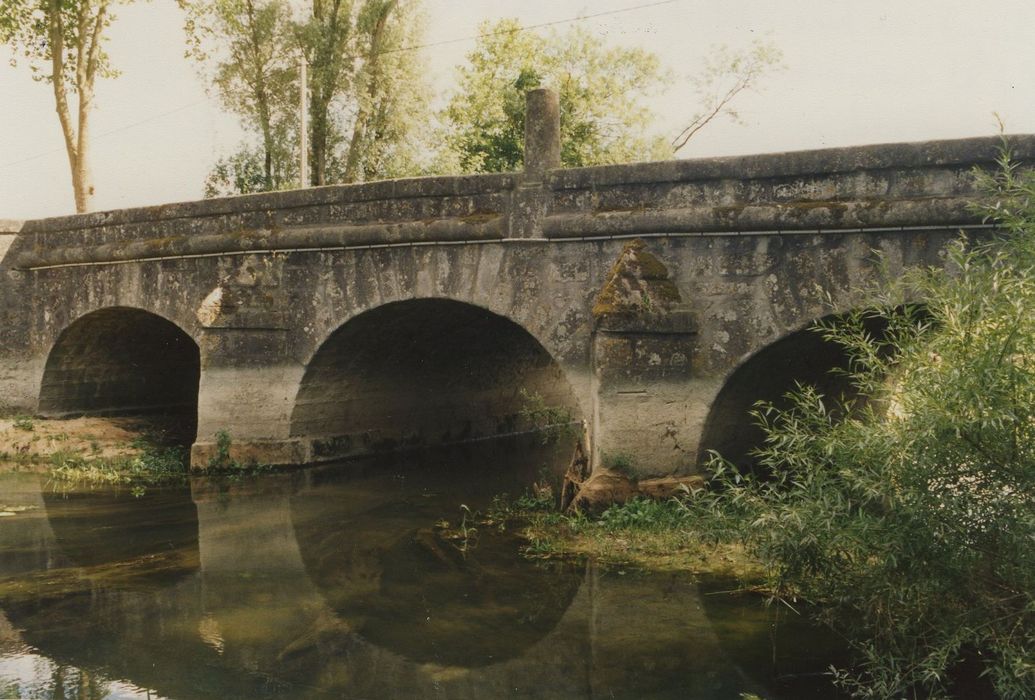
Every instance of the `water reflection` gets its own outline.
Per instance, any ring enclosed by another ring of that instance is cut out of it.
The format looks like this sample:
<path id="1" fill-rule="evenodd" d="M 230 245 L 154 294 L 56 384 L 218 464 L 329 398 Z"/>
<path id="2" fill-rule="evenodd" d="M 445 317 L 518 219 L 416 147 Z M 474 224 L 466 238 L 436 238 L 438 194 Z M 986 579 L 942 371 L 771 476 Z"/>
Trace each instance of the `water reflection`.
<path id="1" fill-rule="evenodd" d="M 583 577 L 580 567 L 531 561 L 514 555 L 521 545 L 514 532 L 467 522 L 471 513 L 486 507 L 499 488 L 515 492 L 536 478 L 519 450 L 499 455 L 488 465 L 479 462 L 485 452 L 468 450 L 426 455 L 408 471 L 357 475 L 339 470 L 317 470 L 311 475 L 318 487 L 293 495 L 290 506 L 292 522 L 306 574 L 341 624 L 370 642 L 410 660 L 470 668 L 514 658 L 554 629 L 571 603 Z M 536 450 L 559 464 L 565 450 Z"/>
<path id="2" fill-rule="evenodd" d="M 0 698 L 26 698 L 56 700 L 128 700 L 135 699 L 162 700 L 162 696 L 124 682 L 112 681 L 90 671 L 56 663 L 46 657 L 27 651 L 18 650 L 0 653 Z"/>
<path id="3" fill-rule="evenodd" d="M 743 691 L 781 697 L 764 657 L 767 623 L 729 626 L 685 576 L 645 577 L 598 571 L 594 566 L 533 562 L 520 557 L 514 534 L 487 527 L 457 538 L 462 508 L 483 509 L 496 492 L 520 492 L 530 481 L 563 466 L 568 447 L 513 442 L 397 460 L 377 460 L 239 480 L 194 479 L 189 488 L 153 490 L 143 497 L 110 491 L 58 493 L 34 475 L 0 475 L 4 504 L 25 506 L 0 523 L 0 689 L 5 697 L 136 697 L 203 698 L 322 697 L 625 697 L 738 698 Z M 762 638 L 761 653 L 729 643 L 730 636 Z M 786 697 L 829 696 L 806 683 Z"/>

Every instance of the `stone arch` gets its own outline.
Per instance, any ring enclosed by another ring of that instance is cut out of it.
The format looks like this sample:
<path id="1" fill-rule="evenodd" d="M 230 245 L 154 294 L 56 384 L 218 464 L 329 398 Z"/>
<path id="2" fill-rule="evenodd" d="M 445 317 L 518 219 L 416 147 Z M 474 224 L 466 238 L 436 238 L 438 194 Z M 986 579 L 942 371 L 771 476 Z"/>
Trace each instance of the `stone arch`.
<path id="1" fill-rule="evenodd" d="M 49 417 L 66 417 L 86 415 L 161 415 L 176 420 L 176 433 L 182 432 L 185 439 L 193 440 L 196 431 L 198 390 L 200 375 L 200 351 L 196 342 L 175 323 L 152 312 L 133 307 L 115 306 L 93 311 L 77 318 L 59 334 L 50 351 L 44 368 L 39 397 L 39 413 Z"/>
<path id="2" fill-rule="evenodd" d="M 312 439 L 311 457 L 314 461 L 405 448 L 421 448 L 488 438 L 525 431 L 550 421 L 581 419 L 575 393 L 558 363 L 536 338 L 516 322 L 474 304 L 436 297 L 392 301 L 359 313 L 333 331 L 310 358 L 297 393 L 291 419 L 291 437 Z M 548 409 L 530 417 L 529 409 Z"/>
<path id="3" fill-rule="evenodd" d="M 848 377 L 834 370 L 848 368 L 848 357 L 842 347 L 826 339 L 815 328 L 816 320 L 786 334 L 751 354 L 729 374 L 712 403 L 699 442 L 698 463 L 703 465 L 712 449 L 742 469 L 751 469 L 756 465 L 750 451 L 762 444 L 763 434 L 750 413 L 757 401 L 771 402 L 778 407 L 787 405 L 786 394 L 794 390 L 797 384 L 814 386 L 824 396 L 834 398 L 843 396 L 851 397 L 857 394 Z M 839 319 L 841 314 L 830 314 L 819 321 Z M 881 333 L 882 324 L 874 322 L 872 331 Z"/>

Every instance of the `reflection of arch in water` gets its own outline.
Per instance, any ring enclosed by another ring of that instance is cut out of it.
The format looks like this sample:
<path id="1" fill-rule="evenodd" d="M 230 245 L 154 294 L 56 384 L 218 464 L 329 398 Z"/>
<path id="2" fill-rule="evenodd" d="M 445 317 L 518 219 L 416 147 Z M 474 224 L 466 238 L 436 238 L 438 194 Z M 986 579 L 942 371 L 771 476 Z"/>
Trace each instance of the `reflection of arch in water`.
<path id="1" fill-rule="evenodd" d="M 412 640 L 383 637 L 384 643 L 371 641 L 368 621 L 348 610 L 344 614 L 330 604 L 323 586 L 336 571 L 340 580 L 354 577 L 350 596 L 393 594 L 398 587 L 381 588 L 385 570 L 396 566 L 376 554 L 337 549 L 365 510 L 373 510 L 385 529 L 391 531 L 403 507 L 384 494 L 391 480 L 356 478 L 347 491 L 330 487 L 323 497 L 319 492 L 352 474 L 328 467 L 282 476 L 291 489 L 237 486 L 221 496 L 217 486 L 195 479 L 194 489 L 201 516 L 204 593 L 213 622 L 225 633 L 224 661 L 238 658 L 288 682 L 285 693 L 302 688 L 341 697 L 448 697 L 452 698 L 519 697 L 714 697 L 756 688 L 742 683 L 743 675 L 719 650 L 713 630 L 703 616 L 694 583 L 681 574 L 644 586 L 636 576 L 603 576 L 593 565 L 574 575 L 576 587 L 550 630 L 506 651 L 510 657 L 487 659 L 488 653 L 475 651 L 466 659 L 444 654 L 437 662 L 424 650 L 414 654 L 440 609 L 432 604 L 420 611 L 408 600 L 400 604 L 414 614 L 406 628 Z M 477 634 L 506 635 L 518 614 L 511 610 L 511 619 L 498 629 L 478 629 Z M 430 639 L 441 645 L 455 629 L 446 625 Z M 313 577 L 311 559 L 322 556 L 324 573 Z M 406 539 L 386 535 L 386 549 Z M 322 532 L 310 521 L 328 517 Z M 463 643 L 470 652 L 484 637 Z M 254 600 L 262 600 L 263 617 L 257 616 Z M 308 513 L 305 503 L 324 500 Z M 335 500 L 352 498 L 346 505 L 334 506 Z M 253 626 L 234 631 L 245 620 Z M 369 470 L 384 475 L 385 468 Z"/>
<path id="2" fill-rule="evenodd" d="M 101 671 L 172 697 L 293 697 L 325 693 L 329 696 L 482 698 L 502 696 L 610 697 L 616 693 L 636 697 L 657 697 L 676 688 L 683 696 L 714 697 L 713 687 L 731 688 L 737 674 L 716 651 L 714 635 L 702 619 L 694 585 L 681 576 L 646 589 L 631 576 L 602 576 L 593 568 L 577 578 L 578 588 L 554 628 L 512 658 L 484 664 L 418 662 L 369 641 L 329 605 L 308 577 L 292 522 L 296 501 L 312 497 L 319 480 L 302 472 L 223 485 L 197 478 L 191 486 L 199 517 L 201 572 L 171 586 L 149 581 L 139 585 L 87 579 L 73 596 L 51 591 L 46 598 L 4 605 L 30 645 L 60 662 Z M 377 501 L 378 482 L 357 503 Z M 412 636 L 422 635 L 422 620 L 414 619 L 410 627 Z M 650 625 L 662 621 L 663 631 Z"/>
<path id="3" fill-rule="evenodd" d="M 313 438 L 313 456 L 315 460 L 413 447 L 428 447 L 497 436 L 529 428 L 526 416 L 531 397 L 576 419 L 581 415 L 573 392 L 561 368 L 537 339 L 515 322 L 474 305 L 442 298 L 427 298 L 388 303 L 357 315 L 333 332 L 309 362 L 297 395 L 291 419 L 291 436 Z"/>
<path id="4" fill-rule="evenodd" d="M 570 446 L 513 438 L 493 445 L 459 446 L 418 456 L 369 458 L 344 471 L 338 466 L 310 470 L 308 482 L 316 487 L 291 498 L 291 521 L 307 576 L 333 613 L 367 641 L 410 660 L 469 668 L 491 665 L 517 657 L 552 632 L 566 612 L 582 580 L 582 573 L 568 565 L 532 561 L 519 555 L 521 544 L 515 531 L 472 522 L 467 540 L 458 523 L 465 516 L 461 503 L 473 511 L 483 510 L 499 492 L 522 493 L 540 468 L 556 472 L 570 455 Z M 450 529 L 434 525 L 443 517 L 453 521 Z M 356 479 L 357 467 L 365 474 Z M 418 622 L 421 634 L 413 634 Z"/>
<path id="5" fill-rule="evenodd" d="M 39 412 L 52 417 L 87 415 L 169 415 L 181 422 L 185 440 L 193 440 L 196 431 L 198 391 L 200 375 L 200 351 L 193 339 L 175 324 L 151 312 L 129 307 L 109 307 L 86 314 L 63 330 L 48 355 L 40 389 Z"/>
<path id="6" fill-rule="evenodd" d="M 823 396 L 835 398 L 854 398 L 858 395 L 849 378 L 837 370 L 848 369 L 848 358 L 843 347 L 826 339 L 816 328 L 814 322 L 805 327 L 784 336 L 751 355 L 728 378 L 713 402 L 701 437 L 698 458 L 699 463 L 706 461 L 711 450 L 715 451 L 739 467 L 751 469 L 755 464 L 751 451 L 762 445 L 763 434 L 750 412 L 758 401 L 770 402 L 779 407 L 787 406 L 786 394 L 794 390 L 798 384 L 816 387 Z M 867 329 L 876 336 L 883 332 L 884 324 L 879 319 L 869 319 Z M 824 322 L 835 321 L 840 317 L 834 315 L 823 318 Z"/>

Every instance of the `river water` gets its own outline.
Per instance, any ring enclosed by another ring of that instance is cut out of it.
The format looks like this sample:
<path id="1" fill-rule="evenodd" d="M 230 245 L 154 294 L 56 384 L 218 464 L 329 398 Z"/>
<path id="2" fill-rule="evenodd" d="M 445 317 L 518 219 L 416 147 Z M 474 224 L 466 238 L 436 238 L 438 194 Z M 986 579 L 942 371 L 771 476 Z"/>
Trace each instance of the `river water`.
<path id="1" fill-rule="evenodd" d="M 464 513 L 486 508 L 496 493 L 520 493 L 545 472 L 554 473 L 567 455 L 566 448 L 513 441 L 408 457 L 372 460 L 232 479 L 194 478 L 189 485 L 133 493 L 128 489 L 70 488 L 37 474 L 0 473 L 0 694 L 0 698 L 497 698 L 740 698 L 746 692 L 769 698 L 833 697 L 824 672 L 833 659 L 831 640 L 788 615 L 764 607 L 758 597 L 725 595 L 728 583 L 606 569 L 589 562 L 544 562 L 523 557 L 514 530 L 469 524 Z"/>

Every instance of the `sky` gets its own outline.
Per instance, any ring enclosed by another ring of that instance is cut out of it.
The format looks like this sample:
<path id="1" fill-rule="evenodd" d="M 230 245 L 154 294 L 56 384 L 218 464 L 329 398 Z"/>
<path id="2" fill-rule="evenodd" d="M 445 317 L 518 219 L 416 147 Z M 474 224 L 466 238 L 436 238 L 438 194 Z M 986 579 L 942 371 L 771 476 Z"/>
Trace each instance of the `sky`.
<path id="1" fill-rule="evenodd" d="M 482 21 L 515 16 L 524 26 L 566 20 L 618 10 L 615 14 L 561 23 L 558 30 L 577 23 L 615 45 L 640 47 L 655 52 L 676 78 L 670 88 L 650 101 L 658 116 L 657 131 L 672 136 L 690 121 L 697 108 L 691 80 L 718 45 L 743 50 L 758 36 L 774 42 L 784 53 L 784 70 L 763 80 L 762 89 L 737 99 L 743 123 L 717 122 L 702 130 L 678 156 L 690 158 L 993 135 L 998 128 L 994 114 L 1000 115 L 1009 133 L 1035 133 L 1035 43 L 1031 39 L 1035 6 L 1030 0 L 668 0 L 423 0 L 428 19 L 424 43 L 451 42 L 421 51 L 434 90 L 448 92 Z M 222 111 L 185 55 L 182 16 L 174 0 L 152 0 L 118 8 L 107 48 L 121 77 L 98 82 L 93 121 L 93 168 L 99 210 L 199 199 L 205 176 L 217 158 L 233 151 L 243 137 L 235 118 Z M 0 46 L 0 190 L 0 220 L 37 218 L 74 213 L 69 171 L 49 84 L 33 82 L 25 65 L 8 66 L 9 50 Z"/>

